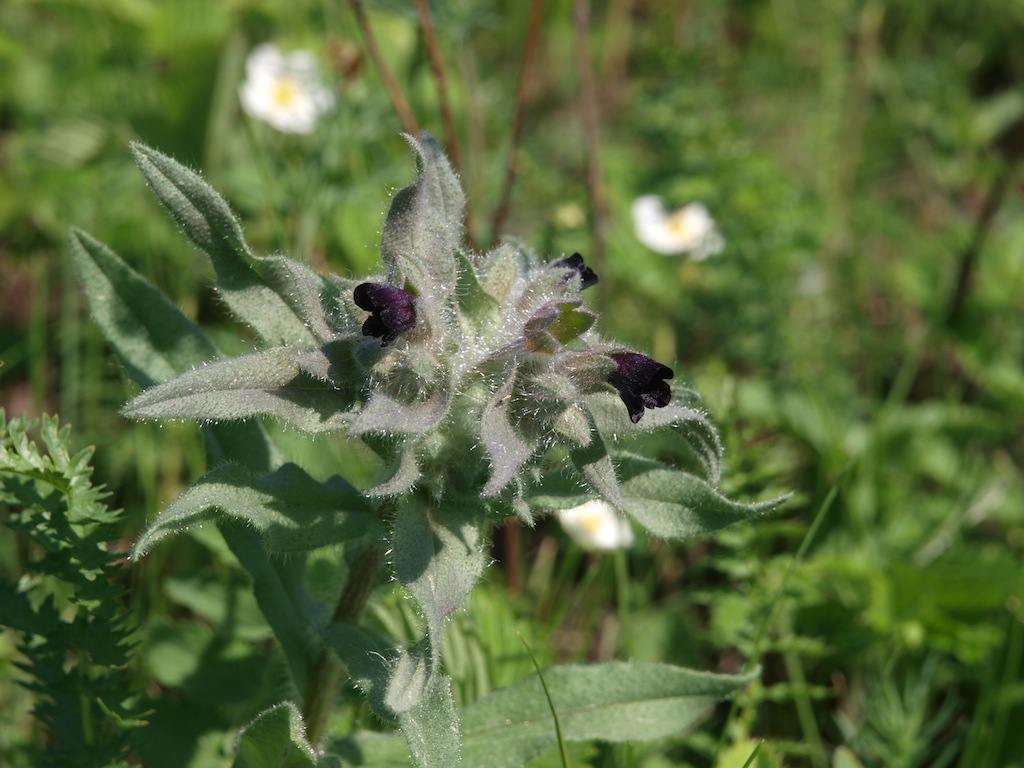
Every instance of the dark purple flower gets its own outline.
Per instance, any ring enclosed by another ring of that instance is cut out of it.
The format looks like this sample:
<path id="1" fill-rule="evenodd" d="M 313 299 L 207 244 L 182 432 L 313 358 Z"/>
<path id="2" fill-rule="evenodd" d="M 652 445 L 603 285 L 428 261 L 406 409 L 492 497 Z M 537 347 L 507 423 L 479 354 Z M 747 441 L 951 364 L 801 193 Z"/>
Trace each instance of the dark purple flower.
<path id="1" fill-rule="evenodd" d="M 381 339 L 381 346 L 387 346 L 399 335 L 415 326 L 415 296 L 403 290 L 389 285 L 370 283 L 362 283 L 354 289 L 353 297 L 357 306 L 371 313 L 362 326 L 363 335 Z"/>
<path id="2" fill-rule="evenodd" d="M 555 262 L 552 266 L 558 268 L 564 268 L 573 270 L 578 274 L 581 280 L 581 290 L 590 287 L 598 282 L 598 277 L 594 271 L 584 263 L 583 257 L 578 252 L 570 256 Z"/>
<path id="3" fill-rule="evenodd" d="M 633 423 L 637 423 L 643 415 L 645 408 L 657 408 L 667 406 L 671 399 L 671 391 L 667 380 L 674 376 L 673 371 L 666 366 L 642 354 L 631 352 L 621 352 L 608 355 L 616 365 L 616 370 L 609 375 L 608 382 L 617 389 Z"/>

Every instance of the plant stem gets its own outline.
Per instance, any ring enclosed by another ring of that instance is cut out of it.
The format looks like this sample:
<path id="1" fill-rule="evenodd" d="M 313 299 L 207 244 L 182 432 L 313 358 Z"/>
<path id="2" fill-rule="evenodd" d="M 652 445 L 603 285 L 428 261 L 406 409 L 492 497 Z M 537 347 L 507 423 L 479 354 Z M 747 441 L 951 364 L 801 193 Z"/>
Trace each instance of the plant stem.
<path id="1" fill-rule="evenodd" d="M 539 32 L 544 0 L 531 0 L 530 12 L 526 39 L 524 47 L 520 76 L 516 94 L 516 102 L 504 179 L 500 196 L 492 218 L 491 245 L 496 244 L 508 214 L 512 189 L 516 176 L 517 168 L 518 148 L 521 141 L 526 99 Z"/>
<path id="2" fill-rule="evenodd" d="M 309 742 L 316 748 L 324 735 L 328 719 L 334 704 L 339 686 L 345 675 L 345 666 L 328 647 L 324 647 L 314 667 L 303 712 Z M 332 624 L 358 622 L 373 588 L 381 562 L 381 552 L 377 543 L 367 543 L 356 557 L 331 619 Z"/>
<path id="3" fill-rule="evenodd" d="M 419 135 L 419 128 L 413 112 L 398 83 L 383 57 L 374 34 L 364 11 L 361 0 L 349 0 L 349 4 L 352 8 L 357 20 L 367 51 L 379 74 L 406 132 L 415 137 Z"/>
<path id="4" fill-rule="evenodd" d="M 436 32 L 431 17 L 427 0 L 414 0 L 423 33 L 425 46 L 437 87 L 439 107 L 444 128 L 446 148 L 453 170 L 461 176 L 461 167 L 458 137 L 448 95 L 448 85 Z M 464 211 L 465 235 L 467 242 L 471 249 L 475 249 L 475 238 L 473 224 L 471 202 L 473 197 L 470 193 L 466 198 Z"/>
<path id="5" fill-rule="evenodd" d="M 577 68 L 579 81 L 579 100 L 586 158 L 587 178 L 591 210 L 590 222 L 593 244 L 592 263 L 596 272 L 603 275 L 606 271 L 605 236 L 607 217 L 607 203 L 602 178 L 598 130 L 599 114 L 596 89 L 587 41 L 590 18 L 590 0 L 574 0 L 573 13 L 575 35 Z M 600 310 L 604 313 L 606 301 L 606 292 L 602 292 L 599 298 Z"/>

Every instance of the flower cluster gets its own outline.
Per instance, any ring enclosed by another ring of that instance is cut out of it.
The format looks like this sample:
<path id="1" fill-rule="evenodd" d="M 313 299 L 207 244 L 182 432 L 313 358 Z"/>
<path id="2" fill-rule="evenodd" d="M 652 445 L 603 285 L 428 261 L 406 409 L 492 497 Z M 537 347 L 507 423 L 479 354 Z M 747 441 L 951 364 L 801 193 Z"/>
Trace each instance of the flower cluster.
<path id="1" fill-rule="evenodd" d="M 647 356 L 603 339 L 594 328 L 597 318 L 582 296 L 600 278 L 579 253 L 546 262 L 521 245 L 505 242 L 486 254 L 469 253 L 462 244 L 463 191 L 435 140 L 424 134 L 420 141 L 409 139 L 421 159 L 418 179 L 395 195 L 381 235 L 383 273 L 361 281 L 319 276 L 283 256 L 259 257 L 249 253 L 237 230 L 222 232 L 201 246 L 215 253 L 230 243 L 259 273 L 281 282 L 251 312 L 252 294 L 225 292 L 225 300 L 245 307 L 246 319 L 262 337 L 278 344 L 255 354 L 211 364 L 144 392 L 125 409 L 135 418 L 237 419 L 257 415 L 271 415 L 302 431 L 340 431 L 369 440 L 392 470 L 369 494 L 396 497 L 415 489 L 435 499 L 450 495 L 490 499 L 530 520 L 526 499 L 531 487 L 560 463 L 575 469 L 572 491 L 557 506 L 579 494 L 580 482 L 620 510 L 627 509 L 609 448 L 625 433 L 680 425 L 704 431 L 710 474 L 717 473 L 718 439 L 700 412 L 686 406 L 694 393 L 669 385 L 674 371 Z"/>
<path id="2" fill-rule="evenodd" d="M 334 107 L 335 101 L 333 92 L 324 86 L 319 79 L 316 60 L 309 51 L 298 51 L 285 55 L 274 44 L 264 43 L 253 49 L 246 61 L 246 78 L 239 91 L 242 107 L 249 116 L 267 123 L 277 130 L 285 133 L 308 134 L 313 131 L 320 117 Z"/>
<path id="3" fill-rule="evenodd" d="M 723 251 L 725 242 L 706 206 L 699 202 L 693 202 L 673 212 L 667 210 L 664 200 L 654 195 L 644 195 L 634 201 L 631 210 L 636 235 L 642 244 L 659 254 L 668 255 L 689 254 L 693 260 L 700 261 Z"/>

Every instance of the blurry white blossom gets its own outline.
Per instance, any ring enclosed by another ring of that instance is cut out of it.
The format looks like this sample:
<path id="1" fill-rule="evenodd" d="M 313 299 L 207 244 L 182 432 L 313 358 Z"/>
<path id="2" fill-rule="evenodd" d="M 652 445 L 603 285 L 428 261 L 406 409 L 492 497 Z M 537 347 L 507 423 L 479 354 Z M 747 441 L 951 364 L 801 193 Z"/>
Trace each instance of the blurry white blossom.
<path id="1" fill-rule="evenodd" d="M 563 528 L 573 540 L 583 548 L 593 550 L 613 550 L 631 546 L 634 540 L 633 532 L 627 520 L 620 516 L 611 505 L 602 500 L 591 500 L 579 506 L 567 509 L 557 510 L 556 514 Z"/>
<path id="2" fill-rule="evenodd" d="M 316 60 L 309 51 L 298 51 L 285 55 L 273 44 L 265 43 L 253 48 L 246 61 L 246 78 L 240 89 L 241 106 L 249 116 L 266 122 L 280 132 L 306 134 L 313 131 L 320 116 L 334 107 L 334 93 L 320 82 Z"/>
<path id="3" fill-rule="evenodd" d="M 663 200 L 656 195 L 645 195 L 636 199 L 632 205 L 631 211 L 636 235 L 640 242 L 655 252 L 665 255 L 690 254 L 692 259 L 699 261 L 723 251 L 725 242 L 707 208 L 703 203 L 693 202 L 673 212 L 668 211 Z"/>

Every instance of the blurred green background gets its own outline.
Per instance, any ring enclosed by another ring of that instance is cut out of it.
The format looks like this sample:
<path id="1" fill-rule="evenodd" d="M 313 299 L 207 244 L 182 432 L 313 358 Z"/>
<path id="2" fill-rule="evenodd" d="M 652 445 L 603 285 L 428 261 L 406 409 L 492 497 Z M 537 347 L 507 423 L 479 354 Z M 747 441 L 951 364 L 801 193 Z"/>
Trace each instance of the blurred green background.
<path id="1" fill-rule="evenodd" d="M 661 744 L 581 747 L 579 765 L 634 766 L 741 765 L 760 741 L 754 766 L 1024 766 L 1024 605 L 1024 441 L 1024 221 L 1018 160 L 1024 148 L 1024 6 L 1021 0 L 548 1 L 543 4 L 509 217 L 503 229 L 544 254 L 582 252 L 602 276 L 593 293 L 607 334 L 651 353 L 702 393 L 728 447 L 724 489 L 741 500 L 795 491 L 794 500 L 771 517 L 683 547 L 649 540 L 612 556 L 584 556 L 552 522 L 496 538 L 497 562 L 449 633 L 448 663 L 465 702 L 529 672 L 515 628 L 545 660 L 640 658 L 733 672 L 748 658 L 762 658 L 763 680 L 689 736 Z M 108 244 L 210 331 L 227 353 L 251 347 L 253 338 L 230 321 L 210 287 L 211 272 L 149 196 L 126 148 L 137 139 L 200 169 L 239 213 L 254 249 L 283 251 L 320 269 L 358 276 L 376 270 L 380 225 L 392 192 L 413 177 L 402 130 L 349 3 L 305 0 L 5 0 L 0 8 L 0 404 L 11 414 L 59 413 L 81 445 L 96 444 L 97 476 L 127 513 L 126 541 L 204 467 L 201 439 L 190 425 L 127 425 L 117 413 L 132 391 L 88 317 L 66 251 L 67 228 L 79 226 Z M 133 571 L 135 608 L 145 620 L 139 675 L 155 713 L 134 744 L 146 766 L 225 765 L 233 733 L 276 697 L 272 647 L 243 577 L 212 532 L 162 545 Z M 475 241 L 487 247 L 505 173 L 531 3 L 508 0 L 451 0 L 430 4 L 447 75 Z M 242 114 L 237 96 L 248 51 L 263 41 L 314 52 L 338 105 L 309 137 L 279 134 Z M 437 85 L 412 1 L 366 0 L 367 19 L 420 125 L 444 141 Z M 628 210 L 642 194 L 706 203 L 726 240 L 724 252 L 702 262 L 654 254 L 637 241 Z M 17 678 L 15 637 L 0 634 L 0 765 L 28 766 L 37 740 Z M 369 470 L 359 452 L 324 437 L 307 444 L 281 433 L 291 455 L 321 478 L 338 472 L 365 484 Z M 589 179 L 581 94 L 588 75 L 594 82 L 599 134 L 599 186 Z M 374 619 L 396 631 L 416 619 L 393 593 L 371 606 Z M 0 539 L 0 576 L 15 582 L 24 553 L 10 536 Z M 590 8 L 581 52 L 575 11 Z M 242 606 L 229 620 L 221 609 L 226 600 Z"/>

